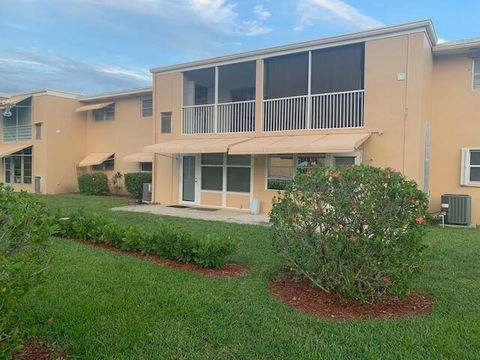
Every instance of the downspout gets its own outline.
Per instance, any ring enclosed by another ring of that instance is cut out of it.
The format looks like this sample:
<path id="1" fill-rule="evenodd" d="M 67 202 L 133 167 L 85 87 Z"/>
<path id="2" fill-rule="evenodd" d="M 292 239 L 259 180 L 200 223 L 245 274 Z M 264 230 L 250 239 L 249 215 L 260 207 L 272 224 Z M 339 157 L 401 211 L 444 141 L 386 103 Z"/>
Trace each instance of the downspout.
<path id="1" fill-rule="evenodd" d="M 406 160 L 406 135 L 408 115 L 409 106 L 408 97 L 408 84 L 410 75 L 409 68 L 409 51 L 410 39 L 410 35 L 407 35 L 407 43 L 406 58 L 406 62 L 405 97 L 404 119 L 403 128 L 403 152 L 402 167 L 402 171 L 405 176 Z"/>

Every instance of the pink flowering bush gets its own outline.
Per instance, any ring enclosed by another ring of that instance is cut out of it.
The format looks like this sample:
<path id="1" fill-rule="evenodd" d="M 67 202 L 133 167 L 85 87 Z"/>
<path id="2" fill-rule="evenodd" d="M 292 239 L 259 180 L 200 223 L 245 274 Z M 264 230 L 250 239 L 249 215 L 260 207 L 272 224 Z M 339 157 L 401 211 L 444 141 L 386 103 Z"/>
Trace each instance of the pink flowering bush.
<path id="1" fill-rule="evenodd" d="M 385 169 L 362 165 L 344 169 L 316 167 L 307 175 L 298 174 L 284 192 L 276 197 L 270 214 L 274 243 L 284 260 L 284 265 L 298 275 L 310 280 L 313 284 L 327 291 L 334 291 L 343 299 L 352 298 L 358 302 L 368 302 L 391 294 L 402 297 L 409 293 L 411 280 L 421 267 L 423 246 L 422 240 L 425 230 L 425 218 L 428 202 L 426 194 L 419 190 L 415 182 L 408 180 L 401 174 L 389 168 Z"/>

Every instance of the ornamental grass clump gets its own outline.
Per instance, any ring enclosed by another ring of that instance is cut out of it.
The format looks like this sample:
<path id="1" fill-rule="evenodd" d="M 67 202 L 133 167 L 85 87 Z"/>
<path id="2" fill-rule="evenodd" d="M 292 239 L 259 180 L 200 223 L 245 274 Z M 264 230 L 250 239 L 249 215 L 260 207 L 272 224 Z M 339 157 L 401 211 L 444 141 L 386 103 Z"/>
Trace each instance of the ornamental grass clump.
<path id="1" fill-rule="evenodd" d="M 425 217 L 428 205 L 427 195 L 419 189 L 414 181 L 407 180 L 403 175 L 389 168 L 385 169 L 362 165 L 344 169 L 317 167 L 305 174 L 298 174 L 284 192 L 275 197 L 270 217 L 272 226 L 274 244 L 284 259 L 284 264 L 296 274 L 311 281 L 315 285 L 329 292 L 336 292 L 344 302 L 349 297 L 358 302 L 369 302 L 390 295 L 404 297 L 409 293 L 412 278 L 421 268 L 424 245 L 422 241 L 425 231 Z"/>

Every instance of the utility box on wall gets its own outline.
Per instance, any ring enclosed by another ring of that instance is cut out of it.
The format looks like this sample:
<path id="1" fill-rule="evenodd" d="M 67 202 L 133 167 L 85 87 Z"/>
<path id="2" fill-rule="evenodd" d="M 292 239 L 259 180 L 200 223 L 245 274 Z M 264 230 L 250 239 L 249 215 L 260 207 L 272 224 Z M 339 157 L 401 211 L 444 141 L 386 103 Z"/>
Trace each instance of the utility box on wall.
<path id="1" fill-rule="evenodd" d="M 445 215 L 445 224 L 452 225 L 460 225 L 469 226 L 471 223 L 471 195 L 453 194 L 445 194 L 441 196 L 441 208 Z"/>

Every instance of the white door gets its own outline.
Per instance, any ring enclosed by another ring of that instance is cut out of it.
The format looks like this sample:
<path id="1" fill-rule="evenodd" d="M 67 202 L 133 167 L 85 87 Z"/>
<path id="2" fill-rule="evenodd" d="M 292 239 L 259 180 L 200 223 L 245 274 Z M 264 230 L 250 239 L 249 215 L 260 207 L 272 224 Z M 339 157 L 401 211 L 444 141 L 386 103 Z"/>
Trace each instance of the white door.
<path id="1" fill-rule="evenodd" d="M 181 155 L 180 172 L 180 203 L 187 204 L 198 204 L 199 198 L 198 193 L 199 195 L 199 160 L 197 155 Z"/>

